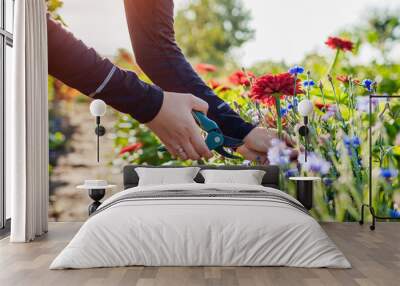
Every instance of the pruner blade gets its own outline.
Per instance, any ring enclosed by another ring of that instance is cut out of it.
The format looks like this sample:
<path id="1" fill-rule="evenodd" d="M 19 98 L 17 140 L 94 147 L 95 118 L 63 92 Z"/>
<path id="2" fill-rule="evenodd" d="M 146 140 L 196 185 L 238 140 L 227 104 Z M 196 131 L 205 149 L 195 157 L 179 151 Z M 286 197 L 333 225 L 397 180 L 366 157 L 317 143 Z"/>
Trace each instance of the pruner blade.
<path id="1" fill-rule="evenodd" d="M 215 149 L 214 150 L 218 153 L 224 157 L 232 159 L 241 159 L 241 157 L 237 156 L 234 155 L 226 151 L 223 147 L 224 146 L 221 146 Z"/>

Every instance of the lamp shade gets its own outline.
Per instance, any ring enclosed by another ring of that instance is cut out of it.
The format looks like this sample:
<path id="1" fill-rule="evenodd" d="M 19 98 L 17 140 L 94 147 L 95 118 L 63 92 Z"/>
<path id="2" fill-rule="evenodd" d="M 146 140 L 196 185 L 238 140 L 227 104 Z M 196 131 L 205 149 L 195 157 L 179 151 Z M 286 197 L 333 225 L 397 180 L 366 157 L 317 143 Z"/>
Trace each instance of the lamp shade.
<path id="1" fill-rule="evenodd" d="M 306 117 L 310 116 L 312 114 L 313 110 L 313 105 L 311 101 L 307 99 L 303 99 L 298 105 L 298 110 L 301 116 Z"/>
<path id="2" fill-rule="evenodd" d="M 106 112 L 106 105 L 104 101 L 99 99 L 95 99 L 97 100 L 93 100 L 90 105 L 90 111 L 92 115 L 97 117 L 98 116 L 104 116 L 104 115 Z"/>

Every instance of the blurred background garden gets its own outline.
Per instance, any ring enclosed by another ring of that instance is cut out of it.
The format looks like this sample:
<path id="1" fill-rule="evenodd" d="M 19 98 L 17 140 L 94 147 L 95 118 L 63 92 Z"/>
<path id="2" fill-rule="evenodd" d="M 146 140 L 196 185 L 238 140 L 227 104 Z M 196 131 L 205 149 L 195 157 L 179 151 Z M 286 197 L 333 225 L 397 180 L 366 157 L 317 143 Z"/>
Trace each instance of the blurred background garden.
<path id="1" fill-rule="evenodd" d="M 287 0 L 271 4 L 265 1 L 241 0 L 177 0 L 175 10 L 175 28 L 177 41 L 190 62 L 210 87 L 248 121 L 269 128 L 276 128 L 278 116 L 284 129 L 299 147 L 304 144 L 297 131 L 302 120 L 297 111 L 297 101 L 307 97 L 313 102 L 315 111 L 310 121 L 311 155 L 308 163 L 290 162 L 285 146 L 276 141 L 268 155 L 270 163 L 280 165 L 283 172 L 282 189 L 294 195 L 294 186 L 285 177 L 300 174 L 318 175 L 323 179 L 316 185 L 315 204 L 312 215 L 323 221 L 353 221 L 359 218 L 361 204 L 368 199 L 368 117 L 369 113 L 368 94 L 391 95 L 400 93 L 400 4 L 395 1 L 351 0 L 326 4 L 316 0 L 301 1 L 301 5 Z M 50 156 L 50 219 L 62 221 L 86 219 L 89 200 L 86 193 L 74 188 L 86 179 L 103 178 L 119 186 L 115 191 L 122 189 L 122 167 L 127 164 L 180 164 L 187 165 L 199 163 L 222 164 L 256 164 L 240 160 L 229 160 L 216 156 L 208 162 L 189 162 L 173 161 L 168 154 L 156 151 L 160 142 L 148 129 L 127 116 L 109 108 L 103 122 L 107 130 L 106 136 L 101 139 L 101 162 L 96 164 L 94 119 L 89 112 L 89 99 L 50 76 L 49 82 Z M 48 0 L 49 11 L 79 37 L 122 68 L 135 71 L 144 80 L 149 81 L 137 65 L 131 50 L 123 10 L 123 1 L 108 1 Z M 373 136 L 373 202 L 380 215 L 400 216 L 400 117 L 400 98 L 388 101 L 378 98 L 372 102 Z M 284 74 L 297 81 L 302 93 L 282 97 L 280 111 L 268 100 L 271 94 L 257 94 L 257 89 L 268 81 L 266 74 Z M 351 44 L 351 48 L 332 41 L 338 37 Z"/>

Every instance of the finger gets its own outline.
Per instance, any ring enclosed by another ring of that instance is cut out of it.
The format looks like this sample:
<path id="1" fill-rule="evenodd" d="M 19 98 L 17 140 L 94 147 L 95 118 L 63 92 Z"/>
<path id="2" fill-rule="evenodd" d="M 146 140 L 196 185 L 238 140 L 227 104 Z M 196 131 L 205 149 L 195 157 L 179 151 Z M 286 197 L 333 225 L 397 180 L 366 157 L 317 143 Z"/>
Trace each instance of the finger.
<path id="1" fill-rule="evenodd" d="M 181 144 L 180 143 L 176 146 L 178 147 L 174 147 L 177 148 L 175 149 L 182 148 L 182 152 L 178 151 L 176 151 L 177 157 L 178 158 L 180 158 L 182 160 L 188 160 L 189 158 L 183 146 L 181 148 Z"/>
<path id="2" fill-rule="evenodd" d="M 198 160 L 200 159 L 200 155 L 197 153 L 190 140 L 188 139 L 191 138 L 187 135 L 188 136 L 182 136 L 180 142 L 181 147 L 183 148 L 188 158 L 189 159 L 194 160 Z"/>
<path id="3" fill-rule="evenodd" d="M 213 155 L 211 151 L 208 148 L 205 142 L 205 139 L 201 135 L 198 128 L 194 126 L 190 137 L 190 141 L 194 147 L 197 153 L 203 158 L 210 159 Z"/>
<path id="4" fill-rule="evenodd" d="M 160 141 L 164 144 L 165 147 L 172 157 L 177 157 L 177 150 L 176 146 L 179 146 L 179 142 L 178 142 L 171 137 L 169 136 L 161 136 L 163 137 L 159 137 Z"/>
<path id="5" fill-rule="evenodd" d="M 173 145 L 165 144 L 165 146 L 170 155 L 174 158 L 175 158 L 179 157 L 177 155 L 176 148 L 173 148 Z"/>
<path id="6" fill-rule="evenodd" d="M 209 107 L 207 102 L 195 96 L 192 96 L 192 106 L 193 110 L 199 111 L 205 113 L 203 114 L 207 114 L 208 110 L 208 106 Z"/>
<path id="7" fill-rule="evenodd" d="M 237 147 L 237 152 L 239 152 L 244 158 L 248 160 L 255 161 L 259 164 L 263 164 L 267 161 L 267 157 L 266 153 L 264 153 L 258 152 L 248 148 L 244 145 L 243 145 L 238 148 Z"/>
<path id="8" fill-rule="evenodd" d="M 287 133 L 283 133 L 283 139 L 287 146 L 289 147 L 293 147 L 295 146 L 295 142 Z"/>
<path id="9" fill-rule="evenodd" d="M 298 160 L 299 152 L 296 150 L 292 150 L 290 154 L 290 160 L 292 161 L 296 161 Z"/>

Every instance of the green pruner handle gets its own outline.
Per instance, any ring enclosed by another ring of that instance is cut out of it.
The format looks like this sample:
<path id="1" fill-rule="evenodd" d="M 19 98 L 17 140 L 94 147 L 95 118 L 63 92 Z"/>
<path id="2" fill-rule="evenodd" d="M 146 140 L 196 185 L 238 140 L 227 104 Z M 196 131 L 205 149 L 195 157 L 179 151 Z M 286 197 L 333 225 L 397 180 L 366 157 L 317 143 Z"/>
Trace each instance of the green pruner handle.
<path id="1" fill-rule="evenodd" d="M 208 131 L 219 129 L 218 125 L 212 120 L 208 118 L 205 114 L 199 111 L 192 111 L 193 116 L 200 127 L 202 129 L 207 132 L 210 132 Z"/>

